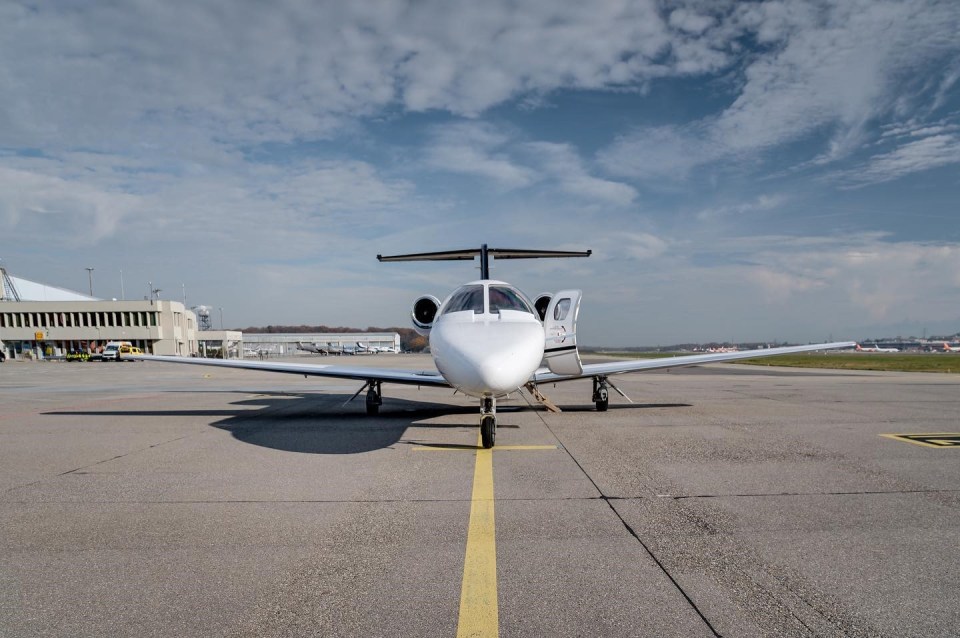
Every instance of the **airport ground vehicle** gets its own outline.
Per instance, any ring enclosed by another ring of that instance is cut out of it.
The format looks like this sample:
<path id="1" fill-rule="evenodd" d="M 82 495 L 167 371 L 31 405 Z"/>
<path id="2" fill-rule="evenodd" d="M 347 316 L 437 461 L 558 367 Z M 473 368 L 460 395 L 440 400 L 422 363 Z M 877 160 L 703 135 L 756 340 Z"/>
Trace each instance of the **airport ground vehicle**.
<path id="1" fill-rule="evenodd" d="M 67 362 L 82 361 L 89 361 L 90 357 L 89 353 L 79 350 L 72 350 L 66 354 L 65 359 Z"/>
<path id="2" fill-rule="evenodd" d="M 119 361 L 123 360 L 129 355 L 143 355 L 142 350 L 134 346 L 129 342 L 109 342 L 105 347 L 102 354 L 102 361 Z"/>

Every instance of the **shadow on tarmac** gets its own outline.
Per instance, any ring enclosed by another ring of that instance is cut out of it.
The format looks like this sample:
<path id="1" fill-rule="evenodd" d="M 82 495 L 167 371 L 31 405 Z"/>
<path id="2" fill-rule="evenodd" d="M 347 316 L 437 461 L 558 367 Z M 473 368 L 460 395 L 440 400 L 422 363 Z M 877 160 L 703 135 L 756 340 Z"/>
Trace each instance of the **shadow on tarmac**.
<path id="1" fill-rule="evenodd" d="M 363 397 L 346 404 L 351 394 L 328 394 L 277 392 L 246 393 L 247 398 L 230 403 L 237 409 L 189 409 L 95 410 L 55 411 L 43 413 L 48 415 L 69 416 L 196 418 L 209 421 L 209 425 L 229 432 L 236 440 L 253 445 L 284 451 L 309 454 L 355 454 L 386 448 L 397 444 L 408 427 L 445 429 L 460 428 L 476 430 L 475 422 L 464 423 L 462 419 L 448 422 L 429 422 L 429 420 L 458 415 L 478 415 L 478 407 L 422 402 L 386 397 L 378 415 L 366 415 Z M 636 404 L 610 404 L 609 410 L 690 407 L 682 403 Z M 546 409 L 541 406 L 513 405 L 498 407 L 499 414 Z M 595 411 L 594 404 L 560 406 L 564 412 L 582 412 Z M 520 426 L 500 421 L 498 428 L 516 428 Z M 232 391 L 213 391 L 218 393 L 237 394 Z"/>

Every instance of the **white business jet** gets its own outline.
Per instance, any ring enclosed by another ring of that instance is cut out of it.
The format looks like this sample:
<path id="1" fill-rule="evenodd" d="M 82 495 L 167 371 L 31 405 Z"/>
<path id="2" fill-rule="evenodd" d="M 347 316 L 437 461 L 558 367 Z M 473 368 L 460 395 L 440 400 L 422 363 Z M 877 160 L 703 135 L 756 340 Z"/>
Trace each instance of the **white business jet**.
<path id="1" fill-rule="evenodd" d="M 428 294 L 414 301 L 411 321 L 418 333 L 428 337 L 436 370 L 412 371 L 366 367 L 256 361 L 240 361 L 143 355 L 145 360 L 259 370 L 360 380 L 364 383 L 354 398 L 366 389 L 366 412 L 374 416 L 382 403 L 381 384 L 386 383 L 449 387 L 480 400 L 480 436 L 484 448 L 494 447 L 496 432 L 496 400 L 524 388 L 550 410 L 559 411 L 539 390 L 539 384 L 586 378 L 594 380 L 592 398 L 598 411 L 608 410 L 610 388 L 627 398 L 608 378 L 616 374 L 854 346 L 855 342 L 839 342 L 735 352 L 688 355 L 664 359 L 620 361 L 582 365 L 576 343 L 576 324 L 582 292 L 576 289 L 541 295 L 532 302 L 508 282 L 489 279 L 490 258 L 511 259 L 589 257 L 592 251 L 578 252 L 482 248 L 476 249 L 376 257 L 382 262 L 435 260 L 471 260 L 480 257 L 481 278 L 457 288 L 443 302 Z"/>
<path id="2" fill-rule="evenodd" d="M 296 349 L 302 351 L 323 355 L 331 354 L 329 348 L 320 345 L 316 343 L 304 343 L 298 341 L 296 344 Z"/>

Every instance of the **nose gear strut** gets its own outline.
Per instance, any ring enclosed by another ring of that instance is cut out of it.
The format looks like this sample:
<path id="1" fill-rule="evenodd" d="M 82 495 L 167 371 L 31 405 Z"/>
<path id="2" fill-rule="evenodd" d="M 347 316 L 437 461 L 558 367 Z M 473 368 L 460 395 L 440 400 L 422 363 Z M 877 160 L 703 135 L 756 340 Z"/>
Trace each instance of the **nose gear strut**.
<path id="1" fill-rule="evenodd" d="M 492 448 L 495 444 L 496 430 L 496 403 L 494 397 L 482 397 L 481 404 L 480 430 L 482 447 L 486 449 Z"/>

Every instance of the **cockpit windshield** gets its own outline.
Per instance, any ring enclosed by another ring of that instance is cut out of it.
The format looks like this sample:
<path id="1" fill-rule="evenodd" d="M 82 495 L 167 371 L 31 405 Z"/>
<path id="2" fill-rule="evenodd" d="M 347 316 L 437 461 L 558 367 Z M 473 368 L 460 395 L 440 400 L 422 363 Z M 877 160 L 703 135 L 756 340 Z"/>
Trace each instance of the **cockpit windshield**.
<path id="1" fill-rule="evenodd" d="M 495 285 L 489 285 L 489 312 L 496 313 L 502 310 L 512 310 L 534 314 L 530 305 L 519 291 L 509 286 Z"/>
<path id="2" fill-rule="evenodd" d="M 474 284 L 463 286 L 451 294 L 450 298 L 444 307 L 443 314 L 472 310 L 476 314 L 482 314 L 484 311 L 484 288 L 482 285 Z"/>
<path id="3" fill-rule="evenodd" d="M 452 293 L 442 311 L 444 315 L 456 312 L 471 311 L 475 314 L 484 314 L 484 286 L 480 284 L 468 284 L 461 287 Z M 502 310 L 510 310 L 534 314 L 532 307 L 520 291 L 510 286 L 502 285 L 489 285 L 489 313 L 498 313 Z"/>

